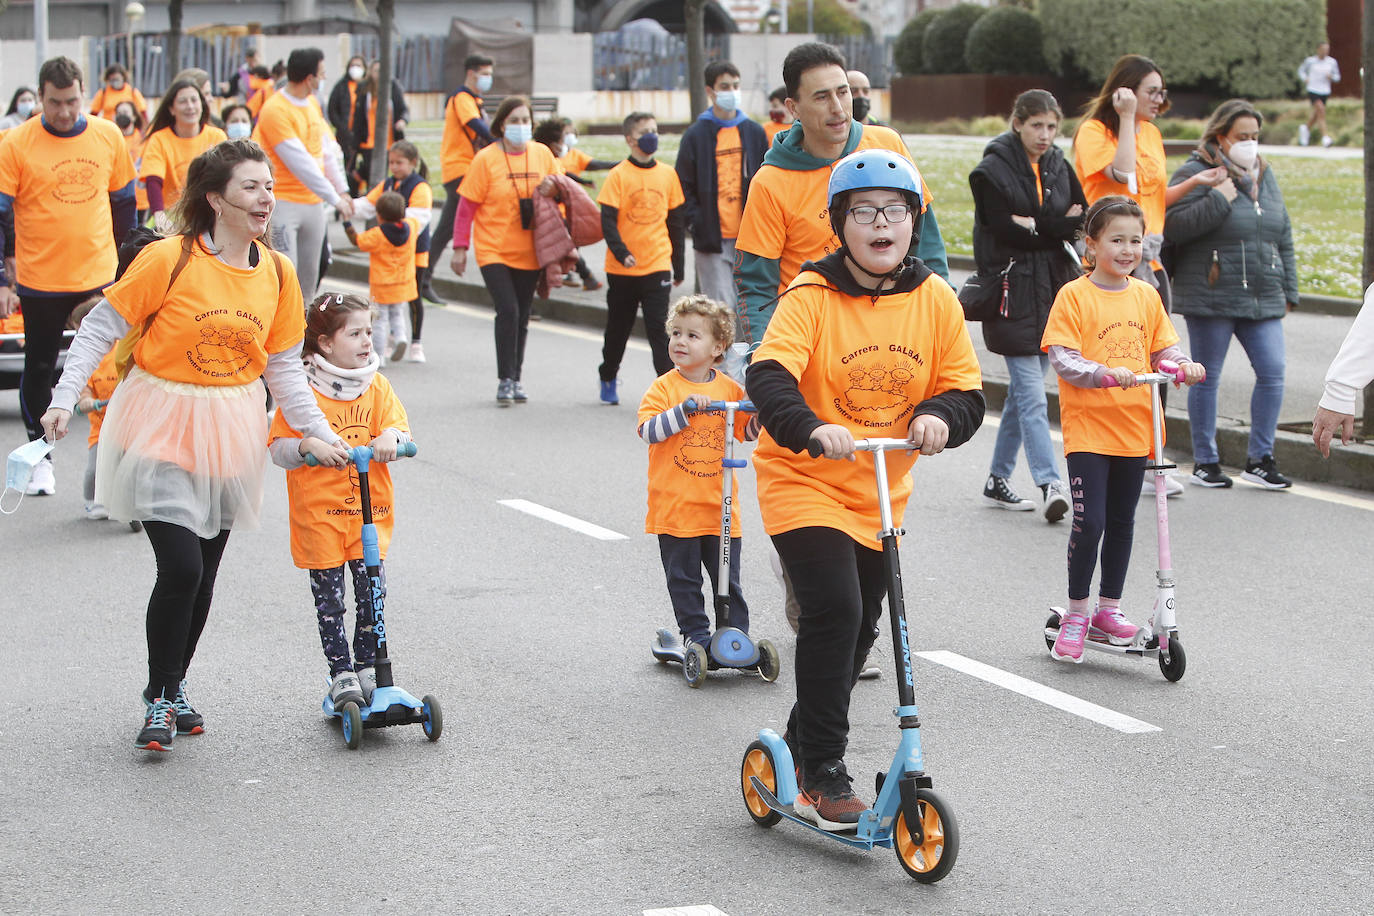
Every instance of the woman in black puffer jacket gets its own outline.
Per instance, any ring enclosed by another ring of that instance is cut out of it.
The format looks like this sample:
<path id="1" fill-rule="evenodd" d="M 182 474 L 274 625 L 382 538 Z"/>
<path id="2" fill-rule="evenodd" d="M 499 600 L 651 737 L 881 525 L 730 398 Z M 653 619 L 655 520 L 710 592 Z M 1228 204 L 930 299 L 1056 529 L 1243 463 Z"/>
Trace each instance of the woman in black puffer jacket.
<path id="1" fill-rule="evenodd" d="M 1248 101 L 1235 99 L 1222 103 L 1209 120 L 1198 148 L 1170 179 L 1171 187 L 1198 175 L 1200 182 L 1166 210 L 1164 236 L 1175 245 L 1173 284 L 1175 313 L 1186 317 L 1191 355 L 1207 368 L 1207 380 L 1188 389 L 1188 406 L 1195 465 L 1192 482 L 1207 487 L 1231 487 L 1232 479 L 1221 471 L 1216 441 L 1217 392 L 1225 357 L 1233 335 L 1242 343 L 1257 378 L 1251 400 L 1251 427 L 1243 479 L 1271 489 L 1286 489 L 1292 482 L 1279 472 L 1272 453 L 1285 382 L 1285 344 L 1281 320 L 1298 302 L 1297 277 L 1290 219 L 1275 176 L 1257 150 L 1262 117 Z"/>
<path id="2" fill-rule="evenodd" d="M 1005 275 L 1005 294 L 997 316 L 982 323 L 986 347 L 1005 358 L 1009 374 L 1008 390 L 984 495 L 991 504 L 1014 510 L 1032 510 L 1034 503 L 1015 494 L 1008 482 L 1023 444 L 1034 482 L 1042 489 L 1045 519 L 1056 522 L 1069 511 L 1069 493 L 1060 476 L 1049 428 L 1044 380 L 1049 361 L 1039 346 L 1056 293 L 1062 285 L 1081 274 L 1076 258 L 1066 246 L 1077 235 L 1087 203 L 1076 174 L 1054 142 L 1063 113 L 1051 93 L 1036 89 L 1022 93 L 1015 101 L 1010 130 L 991 141 L 969 179 L 975 203 L 974 252 L 979 276 Z"/>

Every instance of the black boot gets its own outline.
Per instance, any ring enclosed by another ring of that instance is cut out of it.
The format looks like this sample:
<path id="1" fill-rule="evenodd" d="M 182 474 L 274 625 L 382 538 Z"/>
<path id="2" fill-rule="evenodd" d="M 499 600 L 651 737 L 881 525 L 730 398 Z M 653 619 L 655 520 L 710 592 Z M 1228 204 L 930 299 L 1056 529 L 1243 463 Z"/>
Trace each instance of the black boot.
<path id="1" fill-rule="evenodd" d="M 420 294 L 422 298 L 437 305 L 443 305 L 447 303 L 433 290 L 431 279 L 432 273 L 432 267 L 426 267 L 423 270 L 420 286 Z"/>

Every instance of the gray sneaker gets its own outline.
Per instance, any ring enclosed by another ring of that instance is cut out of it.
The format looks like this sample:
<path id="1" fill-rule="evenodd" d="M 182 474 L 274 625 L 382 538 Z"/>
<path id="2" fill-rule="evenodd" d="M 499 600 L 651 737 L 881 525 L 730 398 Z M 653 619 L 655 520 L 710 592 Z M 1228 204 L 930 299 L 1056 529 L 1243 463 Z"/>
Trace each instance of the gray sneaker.
<path id="1" fill-rule="evenodd" d="M 1057 522 L 1065 516 L 1071 507 L 1071 500 L 1067 486 L 1061 480 L 1054 480 L 1042 488 L 1044 496 L 1044 507 L 1043 514 L 1047 522 Z"/>
<path id="2" fill-rule="evenodd" d="M 329 693 L 329 697 L 335 710 L 340 710 L 347 702 L 353 702 L 361 707 L 365 704 L 364 695 L 357 676 L 353 671 L 344 671 L 335 676 L 332 681 Z"/>
<path id="3" fill-rule="evenodd" d="M 370 666 L 359 669 L 356 673 L 364 701 L 366 705 L 370 705 L 376 688 L 376 679 L 375 668 Z"/>
<path id="4" fill-rule="evenodd" d="M 496 399 L 499 407 L 509 407 L 513 402 L 515 395 L 515 384 L 514 380 L 508 379 L 502 379 L 499 381 Z"/>
<path id="5" fill-rule="evenodd" d="M 519 380 L 513 381 L 512 394 L 514 402 L 519 403 L 524 403 L 528 401 L 528 396 Z"/>

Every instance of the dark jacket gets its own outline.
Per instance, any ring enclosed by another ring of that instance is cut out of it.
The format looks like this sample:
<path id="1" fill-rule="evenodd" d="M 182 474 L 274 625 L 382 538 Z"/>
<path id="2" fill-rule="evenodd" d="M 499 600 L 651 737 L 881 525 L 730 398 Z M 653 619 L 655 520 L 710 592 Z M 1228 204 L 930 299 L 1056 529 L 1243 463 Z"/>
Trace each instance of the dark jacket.
<path id="1" fill-rule="evenodd" d="M 797 453 L 806 451 L 811 434 L 823 423 L 801 395 L 797 379 L 779 361 L 766 359 L 751 364 L 746 374 L 746 389 L 757 410 L 759 421 L 778 444 Z M 944 282 L 932 279 L 934 273 L 919 259 L 911 255 L 904 261 L 893 287 L 878 294 L 857 284 L 846 266 L 844 252 L 835 252 L 815 262 L 808 261 L 801 265 L 800 272 L 814 271 L 824 277 L 829 287 L 849 296 L 876 299 L 880 296 L 908 294 L 926 282 Z M 915 406 L 912 416 L 928 414 L 941 418 L 950 428 L 946 448 L 954 448 L 968 441 L 981 425 L 986 408 L 982 390 L 951 390 L 937 394 Z"/>
<path id="2" fill-rule="evenodd" d="M 718 253 L 722 251 L 722 239 L 719 220 L 716 157 L 716 137 L 722 126 L 735 126 L 738 130 L 742 150 L 741 165 L 741 210 L 748 193 L 749 183 L 762 162 L 768 146 L 766 134 L 761 126 L 739 112 L 735 120 L 723 123 L 714 117 L 712 110 L 708 108 L 682 135 L 676 162 L 676 168 L 686 201 L 688 221 L 695 251 Z"/>
<path id="3" fill-rule="evenodd" d="M 327 104 L 326 114 L 330 124 L 335 130 L 336 140 L 346 152 L 357 148 L 353 140 L 352 122 L 353 118 L 353 110 L 350 100 L 350 85 L 357 85 L 346 77 L 335 83 Z"/>
<path id="4" fill-rule="evenodd" d="M 1043 204 L 1037 197 L 1035 174 L 1019 135 L 1009 130 L 990 141 L 984 151 L 984 158 L 968 177 L 976 208 L 973 235 L 975 261 L 980 274 L 1000 274 L 1014 260 L 1008 275 L 1006 316 L 982 322 L 984 339 L 990 351 L 1007 356 L 1037 355 L 1053 301 L 1060 287 L 1082 273 L 1064 245 L 1075 237 L 1084 217 L 1064 215 L 1075 203 L 1087 210 L 1085 195 L 1075 173 L 1058 147 L 1051 147 L 1040 159 Z M 1035 216 L 1035 233 L 1014 223 L 1012 215 Z"/>
<path id="5" fill-rule="evenodd" d="M 1169 181 L 1174 186 L 1200 171 L 1222 164 L 1226 165 L 1239 194 L 1229 203 L 1220 190 L 1203 185 L 1194 188 L 1166 210 L 1164 237 L 1174 243 L 1173 310 L 1184 315 L 1253 319 L 1282 318 L 1287 312 L 1287 303 L 1298 304 L 1296 268 L 1290 219 L 1275 176 L 1262 158 L 1257 181 L 1223 157 L 1214 144 L 1194 151 Z"/>
<path id="6" fill-rule="evenodd" d="M 365 85 L 360 85 L 356 95 L 351 129 L 356 145 L 366 141 L 369 132 L 368 127 L 369 109 L 371 105 L 371 94 L 363 90 Z M 398 81 L 393 79 L 390 84 L 391 94 L 390 123 L 400 120 L 409 120 L 409 111 L 404 96 L 404 89 Z M 375 147 L 385 147 L 386 141 L 384 138 L 374 143 Z M 403 134 L 397 133 L 395 139 L 403 139 Z"/>

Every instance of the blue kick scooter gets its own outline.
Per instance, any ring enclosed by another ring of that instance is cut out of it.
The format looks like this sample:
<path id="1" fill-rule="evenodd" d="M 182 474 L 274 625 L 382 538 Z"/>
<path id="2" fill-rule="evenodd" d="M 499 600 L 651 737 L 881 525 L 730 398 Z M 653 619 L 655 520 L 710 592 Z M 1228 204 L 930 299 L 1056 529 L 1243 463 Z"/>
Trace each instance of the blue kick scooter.
<path id="1" fill-rule="evenodd" d="M 752 401 L 715 401 L 700 410 L 723 413 L 725 435 L 722 461 L 721 544 L 714 602 L 715 629 L 708 647 L 697 644 L 685 646 L 676 633 L 667 628 L 659 628 L 651 647 L 652 654 L 662 663 L 674 662 L 682 665 L 683 675 L 690 687 L 697 688 L 705 681 L 708 670 L 723 668 L 755 670 L 765 682 L 774 682 L 780 674 L 780 654 L 768 639 L 753 640 L 747 633 L 730 625 L 730 556 L 732 527 L 734 471 L 747 465 L 747 460 L 734 458 L 734 421 L 736 412 L 755 413 Z"/>
<path id="2" fill-rule="evenodd" d="M 365 564 L 370 584 L 374 634 L 377 642 L 375 663 L 376 687 L 370 704 L 362 709 L 353 701 L 345 702 L 341 709 L 335 709 L 326 692 L 322 705 L 323 714 L 341 719 L 342 734 L 349 750 L 361 746 L 363 729 L 420 723 L 429 741 L 438 741 L 442 732 L 442 714 L 438 699 L 428 694 L 420 700 L 394 684 L 386 637 L 380 565 L 381 561 L 376 528 L 373 522 L 368 475 L 368 469 L 373 456 L 371 446 L 358 446 L 350 449 L 350 460 L 357 469 L 363 521 L 361 536 Z M 416 455 L 416 443 L 408 442 L 398 448 L 398 457 Z M 312 456 L 307 456 L 306 463 L 313 467 L 319 463 Z"/>
<path id="3" fill-rule="evenodd" d="M 867 850 L 877 846 L 893 848 L 903 869 L 919 883 L 934 883 L 944 877 L 954 866 L 959 847 L 959 832 L 951 807 L 933 790 L 931 777 L 924 770 L 898 552 L 898 537 L 906 532 L 893 527 L 884 451 L 909 449 L 910 444 L 906 439 L 875 438 L 856 441 L 855 450 L 873 452 L 882 528 L 880 535 L 888 584 L 888 610 L 896 663 L 899 706 L 894 711 L 899 721 L 900 742 L 888 771 L 877 773 L 875 805 L 861 814 L 854 834 L 825 831 L 794 814 L 793 805 L 798 795 L 797 765 L 787 744 L 774 730 L 764 728 L 746 750 L 741 767 L 741 788 L 748 813 L 759 826 L 770 827 L 785 818 L 847 846 Z M 820 458 L 820 447 L 813 441 L 809 454 Z"/>

